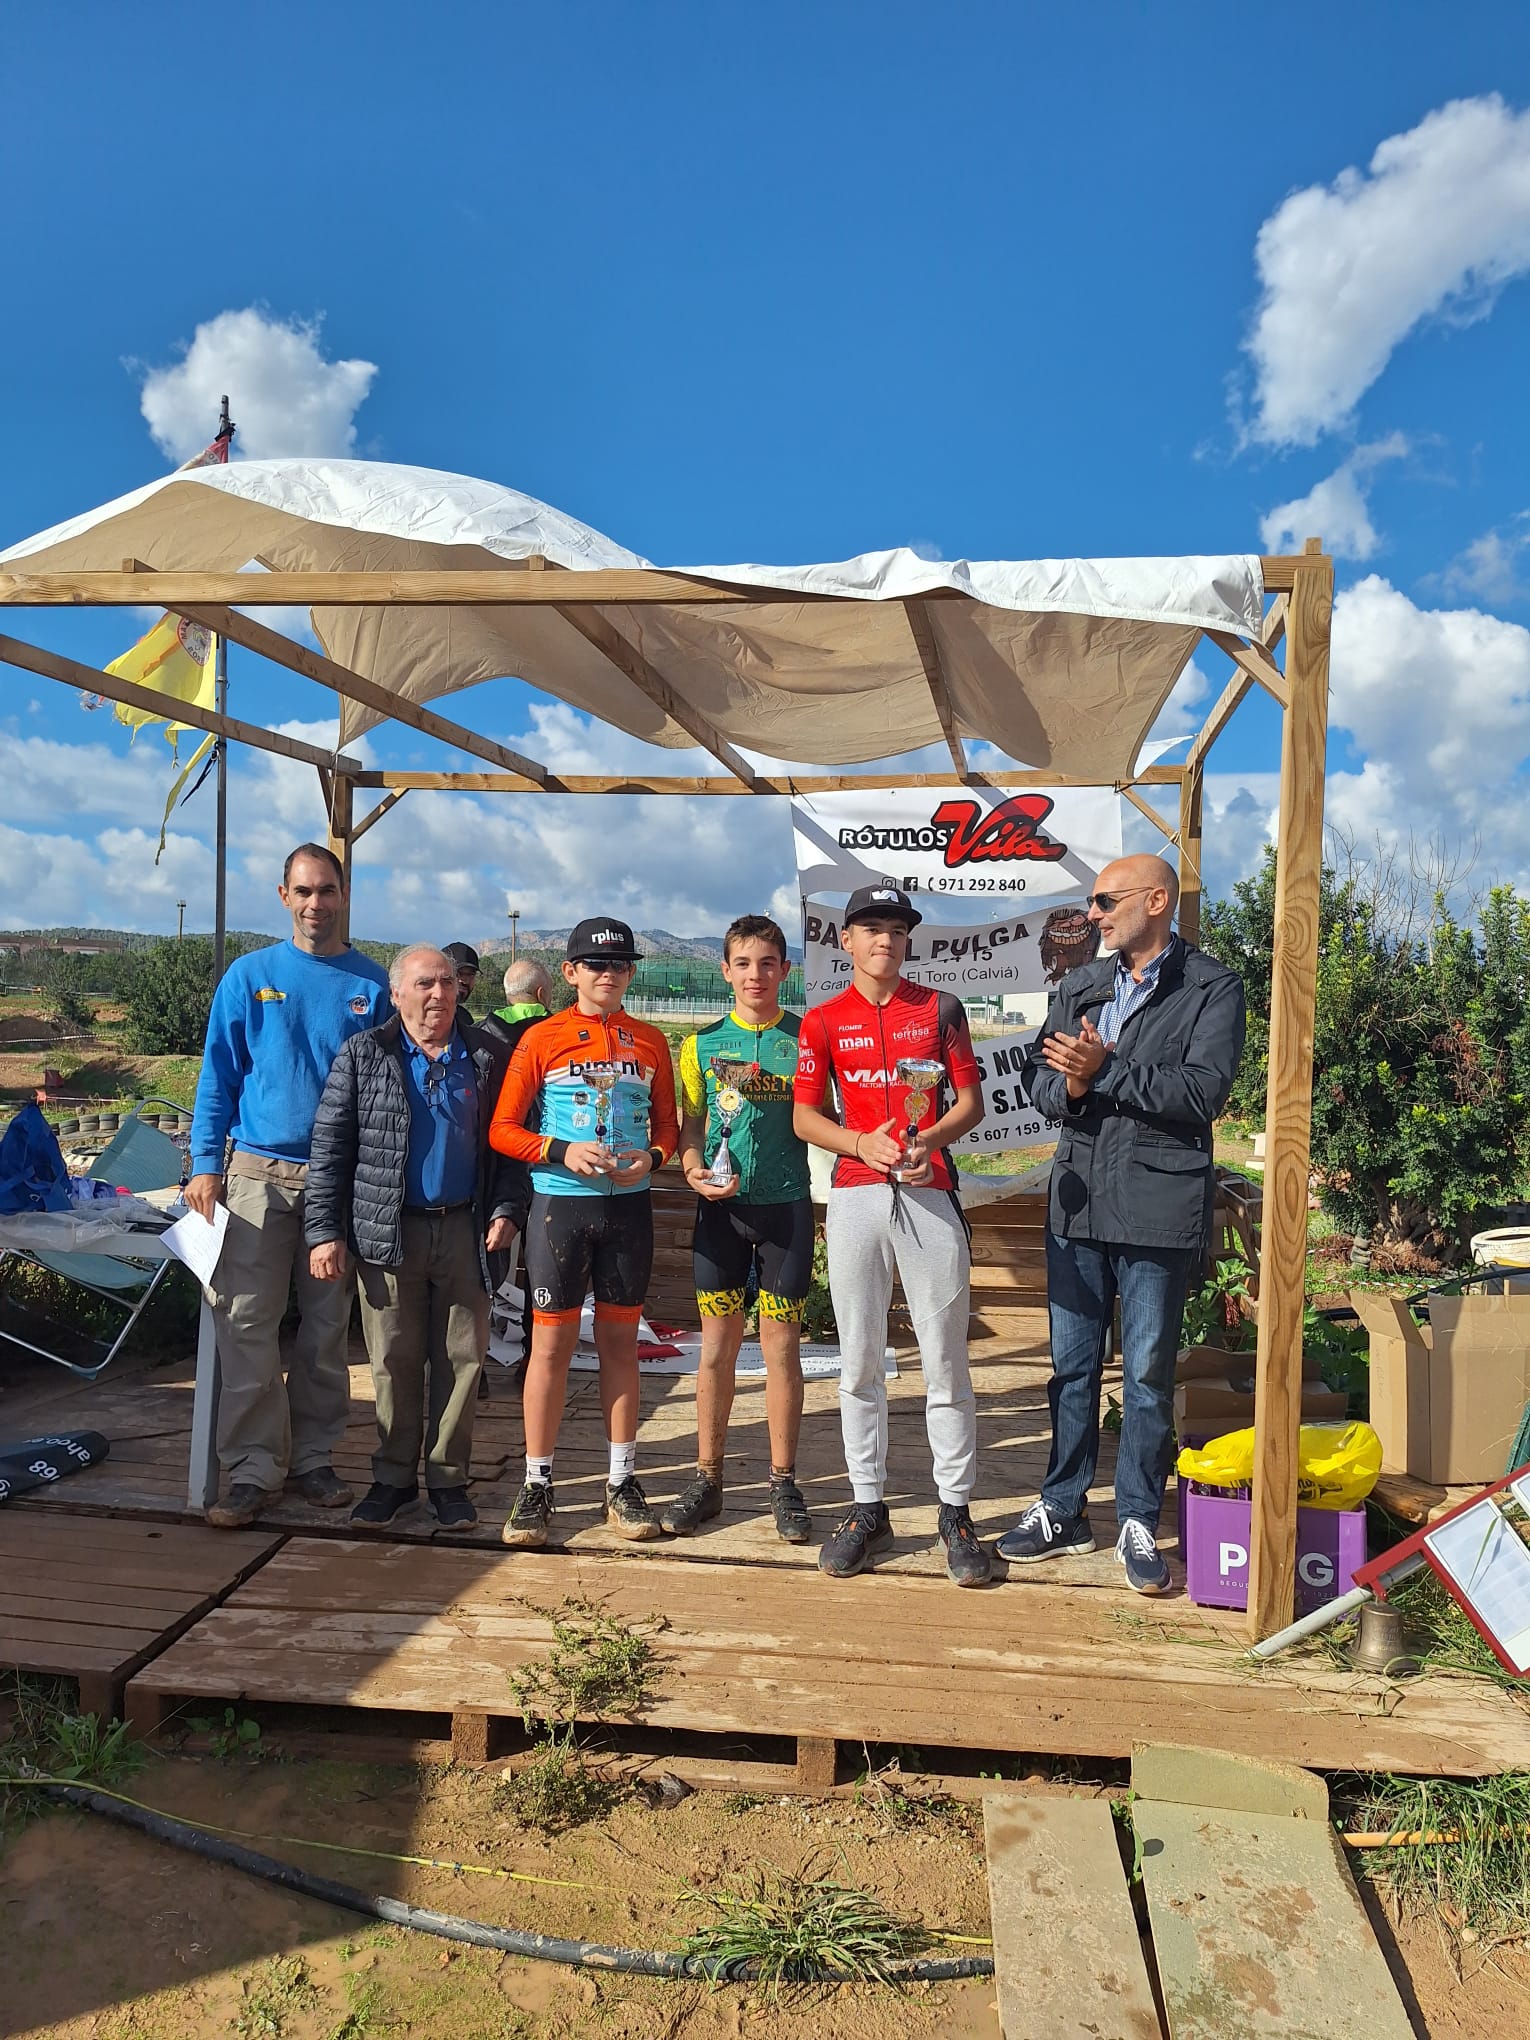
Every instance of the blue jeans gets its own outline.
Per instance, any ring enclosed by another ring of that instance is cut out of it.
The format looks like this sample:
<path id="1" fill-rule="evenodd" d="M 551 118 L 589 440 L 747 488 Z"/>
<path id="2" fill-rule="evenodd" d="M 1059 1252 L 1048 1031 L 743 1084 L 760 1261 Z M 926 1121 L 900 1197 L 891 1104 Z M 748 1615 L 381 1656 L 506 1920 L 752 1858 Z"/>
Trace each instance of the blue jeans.
<path id="1" fill-rule="evenodd" d="M 1102 1372 L 1115 1301 L 1121 1304 L 1124 1384 L 1122 1424 L 1114 1483 L 1118 1521 L 1135 1518 L 1156 1529 L 1172 1456 L 1174 1378 L 1186 1289 L 1201 1255 L 1197 1249 L 1150 1248 L 1061 1238 L 1048 1229 L 1046 1246 L 1053 1373 L 1048 1388 L 1053 1440 L 1042 1496 L 1054 1513 L 1070 1517 L 1083 1509 L 1096 1471 Z"/>

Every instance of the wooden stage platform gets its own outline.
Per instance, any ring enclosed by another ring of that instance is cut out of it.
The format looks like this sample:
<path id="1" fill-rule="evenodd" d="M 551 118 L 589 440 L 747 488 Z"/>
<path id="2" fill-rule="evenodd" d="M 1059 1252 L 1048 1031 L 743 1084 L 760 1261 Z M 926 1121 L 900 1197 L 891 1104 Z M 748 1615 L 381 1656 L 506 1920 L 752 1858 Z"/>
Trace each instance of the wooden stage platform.
<path id="1" fill-rule="evenodd" d="M 139 1373 L 88 1387 L 38 1375 L 8 1380 L 0 1411 L 5 1432 L 90 1425 L 113 1439 L 107 1461 L 6 1509 L 3 1530 L 50 1559 L 40 1571 L 0 1542 L 10 1579 L 29 1568 L 27 1620 L 100 1632 L 102 1660 L 80 1670 L 128 1677 L 129 1713 L 146 1730 L 198 1699 L 313 1711 L 314 1722 L 412 1720 L 412 1733 L 482 1758 L 518 1715 L 508 1676 L 549 1642 L 544 1610 L 586 1595 L 617 1615 L 666 1617 L 658 1694 L 644 1725 L 744 1742 L 794 1739 L 801 1783 L 827 1783 L 836 1754 L 863 1742 L 917 1749 L 927 1770 L 953 1768 L 957 1751 L 1120 1759 L 1141 1741 L 1194 1743 L 1321 1768 L 1471 1774 L 1530 1767 L 1530 1706 L 1484 1682 L 1434 1676 L 1399 1687 L 1337 1669 L 1311 1651 L 1257 1669 L 1245 1655 L 1242 1617 L 1192 1606 L 1180 1584 L 1159 1602 L 1130 1595 L 1109 1549 L 1111 1439 L 1092 1501 L 1104 1550 L 1061 1567 L 1018 1568 L 983 1592 L 958 1592 L 943 1577 L 916 1358 L 906 1350 L 890 1398 L 890 1498 L 898 1544 L 871 1575 L 836 1585 L 816 1572 L 815 1549 L 782 1545 L 766 1516 L 763 1387 L 740 1385 L 730 1437 L 727 1510 L 702 1536 L 633 1547 L 596 1521 L 605 1461 L 595 1377 L 576 1376 L 556 1473 L 562 1550 L 506 1552 L 498 1534 L 522 1471 L 518 1398 L 501 1372 L 480 1412 L 473 1462 L 479 1530 L 445 1540 L 425 1516 L 388 1537 L 355 1538 L 344 1518 L 283 1497 L 252 1533 L 224 1534 L 181 1522 L 191 1403 L 190 1369 Z M 979 1528 L 995 1536 L 1036 1493 L 1048 1449 L 1046 1317 L 1035 1308 L 985 1311 L 973 1330 L 980 1433 Z M 675 1494 L 693 1461 L 694 1382 L 683 1376 L 645 1380 L 638 1469 L 652 1500 Z M 846 1502 L 834 1383 L 809 1383 L 799 1471 L 820 1530 Z M 356 1353 L 353 1421 L 337 1464 L 359 1487 L 369 1476 L 372 1387 Z M 156 1633 L 124 1641 L 114 1624 L 127 1565 L 135 1591 L 164 1576 Z M 31 1663 L 10 1640 L 23 1634 L 10 1612 L 0 1616 L 0 1662 Z M 217 1578 L 188 1570 L 192 1548 L 222 1569 Z"/>

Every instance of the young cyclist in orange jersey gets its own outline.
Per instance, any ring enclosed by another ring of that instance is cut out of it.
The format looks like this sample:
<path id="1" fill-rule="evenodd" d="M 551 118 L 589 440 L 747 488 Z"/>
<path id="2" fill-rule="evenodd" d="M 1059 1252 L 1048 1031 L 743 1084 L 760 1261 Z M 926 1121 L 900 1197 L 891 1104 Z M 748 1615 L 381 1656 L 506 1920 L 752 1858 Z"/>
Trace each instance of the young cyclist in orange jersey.
<path id="1" fill-rule="evenodd" d="M 527 1476 L 502 1533 L 511 1546 L 545 1545 L 553 1512 L 553 1459 L 584 1297 L 592 1287 L 601 1392 L 610 1456 L 604 1511 L 606 1521 L 624 1537 L 649 1540 L 661 1532 L 635 1475 L 639 1393 L 637 1327 L 653 1261 L 650 1175 L 674 1152 L 678 1131 L 669 1044 L 659 1030 L 626 1014 L 621 1004 L 639 955 L 630 927 L 609 917 L 583 920 L 570 934 L 563 974 L 577 992 L 575 1005 L 529 1029 L 513 1057 L 489 1132 L 493 1147 L 532 1166 L 533 1195 L 525 1238 L 525 1273 L 534 1311 L 532 1349 L 523 1392 Z M 596 1065 L 615 1065 L 616 1078 L 607 1103 L 585 1073 Z"/>

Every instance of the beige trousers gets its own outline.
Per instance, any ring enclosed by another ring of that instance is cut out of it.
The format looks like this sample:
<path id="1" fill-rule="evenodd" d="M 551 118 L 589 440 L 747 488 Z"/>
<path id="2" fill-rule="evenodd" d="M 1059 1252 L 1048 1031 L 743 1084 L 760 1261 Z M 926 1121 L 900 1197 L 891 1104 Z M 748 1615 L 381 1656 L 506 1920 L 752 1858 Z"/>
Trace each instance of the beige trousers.
<path id="1" fill-rule="evenodd" d="M 468 1486 L 478 1380 L 487 1344 L 489 1302 L 480 1270 L 477 1222 L 470 1208 L 437 1215 L 403 1214 L 404 1261 L 397 1269 L 362 1261 L 358 1271 L 363 1326 L 374 1380 L 379 1443 L 373 1458 L 373 1480 L 392 1487 L 416 1487 L 423 1445 L 427 1488 L 455 1488 Z"/>
<path id="2" fill-rule="evenodd" d="M 238 1151 L 231 1159 L 224 1187 L 229 1223 L 209 1294 L 215 1310 L 221 1379 L 217 1429 L 219 1463 L 229 1482 L 249 1483 L 272 1493 L 287 1479 L 329 1464 L 345 1428 L 349 1404 L 347 1348 L 353 1280 L 323 1283 L 311 1278 L 303 1227 L 304 1166 Z M 284 1383 L 278 1334 L 294 1283 L 301 1319 Z"/>

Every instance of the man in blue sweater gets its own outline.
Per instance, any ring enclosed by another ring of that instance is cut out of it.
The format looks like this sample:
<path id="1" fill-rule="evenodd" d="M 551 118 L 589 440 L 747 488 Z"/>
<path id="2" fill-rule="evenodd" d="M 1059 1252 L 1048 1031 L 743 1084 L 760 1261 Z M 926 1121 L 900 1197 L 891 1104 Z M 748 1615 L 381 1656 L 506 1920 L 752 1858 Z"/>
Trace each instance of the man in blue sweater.
<path id="1" fill-rule="evenodd" d="M 354 1279 L 322 1283 L 311 1276 L 304 1234 L 304 1193 L 314 1115 L 341 1042 L 386 1020 L 392 1011 L 386 972 L 344 940 L 344 871 L 330 850 L 308 842 L 288 856 L 278 894 L 292 916 L 292 939 L 242 956 L 231 963 L 214 995 L 194 1113 L 187 1204 L 210 1220 L 219 1201 L 230 1211 L 228 1227 L 211 1287 L 222 1375 L 217 1448 L 227 1491 L 206 1511 L 209 1523 L 230 1528 L 248 1526 L 290 1479 L 305 1501 L 331 1509 L 354 1499 L 330 1463 L 349 1411 L 347 1341 Z M 294 1281 L 301 1318 L 285 1383 L 278 1334 Z"/>

